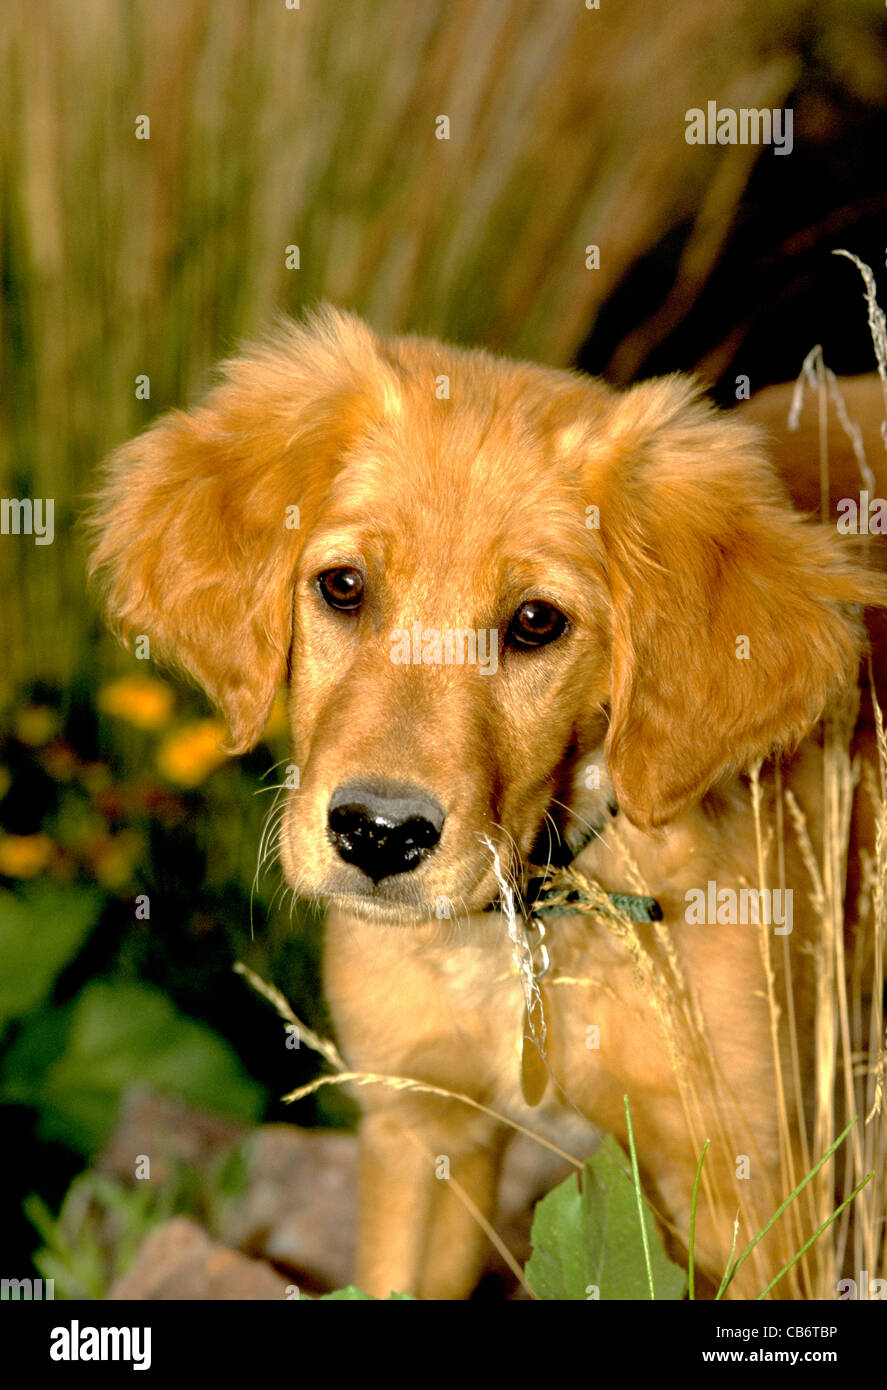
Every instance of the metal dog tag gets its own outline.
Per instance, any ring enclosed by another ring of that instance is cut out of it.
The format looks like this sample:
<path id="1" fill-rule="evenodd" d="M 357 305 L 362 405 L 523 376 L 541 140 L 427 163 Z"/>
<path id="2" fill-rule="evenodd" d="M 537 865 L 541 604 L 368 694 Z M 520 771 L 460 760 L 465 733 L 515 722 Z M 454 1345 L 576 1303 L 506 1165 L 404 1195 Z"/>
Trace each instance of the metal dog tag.
<path id="1" fill-rule="evenodd" d="M 528 1106 L 537 1106 L 545 1094 L 549 1077 L 548 1068 L 539 1043 L 544 1047 L 546 1010 L 540 987 L 534 997 L 531 1006 L 524 1009 L 522 1033 L 520 1078 L 523 1097 Z"/>

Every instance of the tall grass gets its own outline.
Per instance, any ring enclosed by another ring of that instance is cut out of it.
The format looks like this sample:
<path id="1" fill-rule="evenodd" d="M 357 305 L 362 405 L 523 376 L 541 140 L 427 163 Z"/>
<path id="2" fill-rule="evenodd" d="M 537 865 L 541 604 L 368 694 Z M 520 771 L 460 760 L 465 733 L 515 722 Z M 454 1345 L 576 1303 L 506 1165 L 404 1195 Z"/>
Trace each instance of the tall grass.
<path id="1" fill-rule="evenodd" d="M 676 227 L 688 238 L 666 317 L 684 313 L 714 262 L 757 151 L 751 147 L 686 145 L 684 111 L 709 98 L 734 104 L 777 105 L 791 88 L 805 43 L 821 40 L 824 63 L 851 29 L 872 21 L 846 0 L 774 0 L 763 13 L 757 0 L 717 0 L 677 6 L 666 0 L 607 0 L 598 12 L 574 0 L 305 0 L 293 11 L 280 0 L 39 0 L 0 7 L 0 280 L 3 295 L 0 343 L 0 496 L 54 496 L 58 537 L 53 547 L 0 545 L 0 588 L 22 599 L 4 615 L 4 679 L 47 673 L 63 677 L 102 647 L 83 589 L 82 558 L 71 528 L 100 456 L 167 406 L 184 404 L 206 385 L 210 365 L 283 308 L 293 311 L 324 297 L 365 314 L 379 329 L 437 333 L 562 365 L 569 362 L 628 269 Z M 664 323 L 627 338 L 617 369 L 625 379 Z M 150 376 L 151 400 L 136 401 L 134 381 L 141 372 Z M 585 246 L 601 246 L 600 269 L 585 269 Z M 137 116 L 151 117 L 150 140 L 135 139 Z M 300 269 L 286 269 L 285 247 L 300 247 Z M 450 117 L 450 140 L 435 138 L 437 116 Z"/>

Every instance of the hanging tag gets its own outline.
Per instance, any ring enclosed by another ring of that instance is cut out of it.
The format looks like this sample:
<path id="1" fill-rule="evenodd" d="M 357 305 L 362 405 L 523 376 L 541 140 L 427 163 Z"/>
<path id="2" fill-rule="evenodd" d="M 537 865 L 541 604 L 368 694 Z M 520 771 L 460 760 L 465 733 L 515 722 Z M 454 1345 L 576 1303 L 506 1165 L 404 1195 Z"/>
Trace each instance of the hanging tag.
<path id="1" fill-rule="evenodd" d="M 528 1106 L 537 1106 L 543 1097 L 549 1080 L 548 1068 L 540 1046 L 545 1046 L 545 1024 L 546 1012 L 541 989 L 536 988 L 529 1008 L 525 1006 L 523 1018 L 520 1074 L 522 1095 Z"/>

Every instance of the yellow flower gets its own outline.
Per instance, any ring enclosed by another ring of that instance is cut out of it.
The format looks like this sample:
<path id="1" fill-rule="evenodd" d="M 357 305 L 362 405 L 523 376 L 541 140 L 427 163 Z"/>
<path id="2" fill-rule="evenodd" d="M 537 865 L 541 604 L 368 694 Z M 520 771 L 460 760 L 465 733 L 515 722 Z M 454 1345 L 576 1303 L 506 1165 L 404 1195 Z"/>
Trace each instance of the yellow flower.
<path id="1" fill-rule="evenodd" d="M 5 835 L 0 838 L 0 873 L 17 878 L 32 878 L 47 866 L 53 852 L 53 845 L 49 837 L 42 833 L 27 836 Z"/>
<path id="2" fill-rule="evenodd" d="M 38 747 L 46 744 L 53 737 L 60 727 L 60 715 L 48 706 L 38 705 L 30 705 L 17 711 L 13 723 L 13 729 L 16 736 L 21 742 L 33 747 Z"/>
<path id="3" fill-rule="evenodd" d="M 155 731 L 166 725 L 172 716 L 175 700 L 174 692 L 167 683 L 146 674 L 123 677 L 106 686 L 99 692 L 98 705 L 102 712 L 124 720 L 138 728 L 147 731 Z"/>
<path id="4" fill-rule="evenodd" d="M 166 736 L 157 751 L 157 765 L 161 772 L 169 781 L 186 788 L 196 787 L 216 768 L 226 761 L 227 755 L 220 749 L 219 745 L 226 732 L 223 724 L 214 718 L 189 723 Z"/>

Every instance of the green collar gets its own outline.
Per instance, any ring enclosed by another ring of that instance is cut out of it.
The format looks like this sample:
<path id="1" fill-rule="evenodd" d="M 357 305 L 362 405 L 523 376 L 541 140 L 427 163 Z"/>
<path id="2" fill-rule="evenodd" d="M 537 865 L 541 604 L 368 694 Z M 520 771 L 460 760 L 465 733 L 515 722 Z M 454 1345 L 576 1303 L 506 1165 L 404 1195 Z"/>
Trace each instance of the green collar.
<path id="1" fill-rule="evenodd" d="M 645 895 L 607 892 L 594 883 L 574 873 L 569 866 L 535 876 L 529 880 L 523 896 L 523 905 L 527 915 L 535 917 L 568 913 L 587 914 L 601 914 L 612 917 L 626 916 L 637 923 L 650 923 L 662 920 L 662 908 L 655 898 Z"/>

